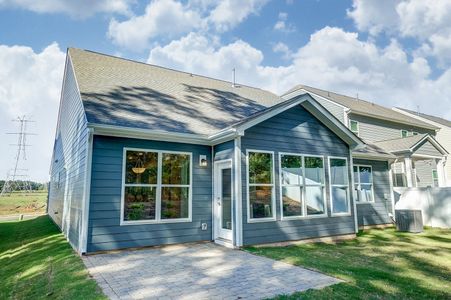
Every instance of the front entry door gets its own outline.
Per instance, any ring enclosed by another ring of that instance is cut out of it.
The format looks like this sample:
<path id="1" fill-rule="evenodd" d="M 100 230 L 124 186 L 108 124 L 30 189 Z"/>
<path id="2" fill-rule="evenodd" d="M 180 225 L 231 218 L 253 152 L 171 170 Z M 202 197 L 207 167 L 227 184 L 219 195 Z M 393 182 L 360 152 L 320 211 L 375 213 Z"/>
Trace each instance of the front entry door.
<path id="1" fill-rule="evenodd" d="M 232 164 L 230 160 L 222 161 L 215 162 L 215 168 L 214 206 L 214 216 L 215 240 L 219 238 L 231 241 L 232 242 L 233 233 L 232 202 Z"/>

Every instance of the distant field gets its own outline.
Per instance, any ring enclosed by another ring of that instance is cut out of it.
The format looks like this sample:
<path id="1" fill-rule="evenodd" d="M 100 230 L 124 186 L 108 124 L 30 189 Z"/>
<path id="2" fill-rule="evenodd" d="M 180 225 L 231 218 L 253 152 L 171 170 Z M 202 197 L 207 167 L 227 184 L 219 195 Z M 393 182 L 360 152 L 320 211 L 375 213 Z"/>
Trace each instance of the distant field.
<path id="1" fill-rule="evenodd" d="M 47 192 L 34 192 L 25 194 L 19 193 L 13 193 L 9 196 L 0 197 L 0 215 L 28 214 L 39 213 L 44 213 L 46 210 Z"/>

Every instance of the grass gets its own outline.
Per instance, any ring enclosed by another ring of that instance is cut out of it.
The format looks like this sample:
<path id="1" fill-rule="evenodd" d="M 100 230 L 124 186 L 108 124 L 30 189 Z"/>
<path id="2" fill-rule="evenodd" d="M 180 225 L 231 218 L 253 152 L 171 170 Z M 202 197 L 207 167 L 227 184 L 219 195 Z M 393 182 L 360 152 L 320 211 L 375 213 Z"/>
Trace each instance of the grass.
<path id="1" fill-rule="evenodd" d="M 304 244 L 286 247 L 246 248 L 249 252 L 322 272 L 346 281 L 320 290 L 310 290 L 300 293 L 279 296 L 275 299 L 424 299 L 451 299 L 451 230 L 431 229 L 426 229 L 424 233 L 418 234 L 396 232 L 393 228 L 383 230 L 372 230 L 360 233 L 356 239 L 336 244 Z"/>
<path id="2" fill-rule="evenodd" d="M 0 299 L 106 299 L 93 279 L 89 278 L 88 273 L 79 257 L 74 252 L 58 229 L 46 215 L 34 219 L 17 222 L 0 222 Z"/>
<path id="3" fill-rule="evenodd" d="M 40 192 L 26 193 L 13 193 L 10 195 L 0 197 L 0 215 L 8 215 L 30 213 L 30 214 L 39 213 L 45 213 L 46 209 L 47 196 L 47 192 Z"/>

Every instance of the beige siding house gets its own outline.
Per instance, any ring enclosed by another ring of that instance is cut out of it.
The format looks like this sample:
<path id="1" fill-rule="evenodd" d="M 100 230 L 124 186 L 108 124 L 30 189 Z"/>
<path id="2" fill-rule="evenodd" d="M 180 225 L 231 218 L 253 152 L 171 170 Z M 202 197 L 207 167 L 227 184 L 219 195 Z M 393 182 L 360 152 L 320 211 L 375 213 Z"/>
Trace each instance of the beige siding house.
<path id="1" fill-rule="evenodd" d="M 404 114 L 408 116 L 440 128 L 436 134 L 435 139 L 451 154 L 451 121 L 446 120 L 442 118 L 437 117 L 400 108 L 393 108 L 393 110 Z M 445 175 L 446 186 L 451 186 L 451 159 L 448 154 L 445 164 Z"/>

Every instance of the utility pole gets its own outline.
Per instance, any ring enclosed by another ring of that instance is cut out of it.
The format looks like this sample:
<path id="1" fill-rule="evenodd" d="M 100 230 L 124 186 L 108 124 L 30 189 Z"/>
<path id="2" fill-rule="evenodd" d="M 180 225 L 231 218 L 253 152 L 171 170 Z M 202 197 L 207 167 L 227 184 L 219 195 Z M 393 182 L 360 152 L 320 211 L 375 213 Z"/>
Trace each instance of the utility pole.
<path id="1" fill-rule="evenodd" d="M 21 168 L 21 162 L 27 161 L 26 150 L 30 145 L 27 144 L 27 136 L 36 134 L 32 133 L 27 133 L 27 127 L 28 123 L 35 121 L 28 120 L 25 115 L 18 118 L 11 121 L 19 123 L 19 132 L 7 133 L 5 134 L 17 135 L 18 139 L 17 144 L 11 144 L 11 146 L 16 146 L 17 148 L 13 168 L 7 173 L 7 177 L 4 184 L 0 194 L 0 197 L 8 195 L 12 192 L 15 191 L 31 192 L 31 187 L 27 172 L 28 172 L 28 169 Z"/>

